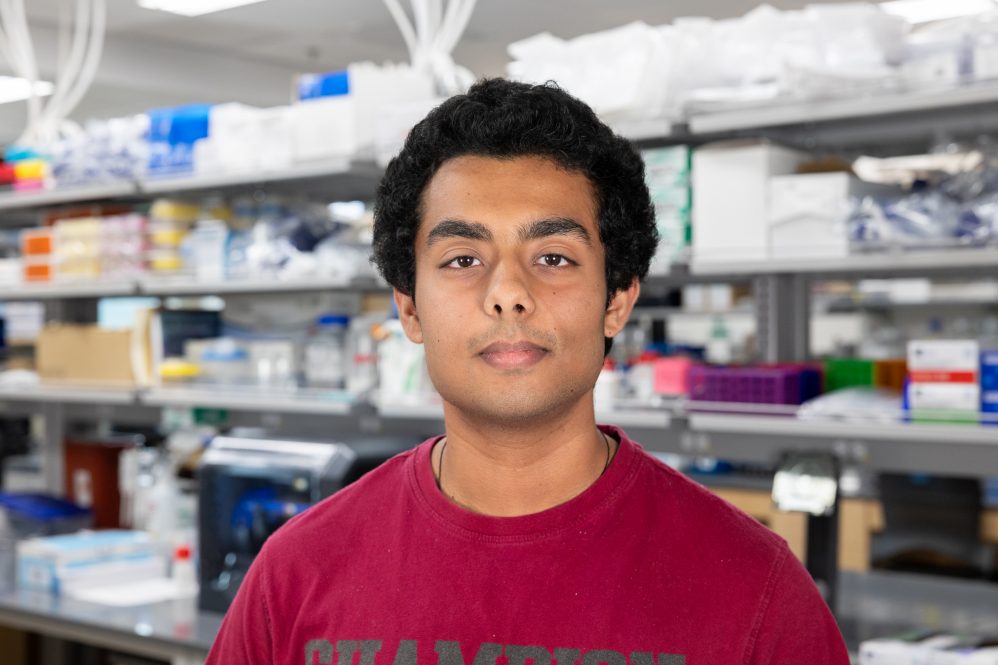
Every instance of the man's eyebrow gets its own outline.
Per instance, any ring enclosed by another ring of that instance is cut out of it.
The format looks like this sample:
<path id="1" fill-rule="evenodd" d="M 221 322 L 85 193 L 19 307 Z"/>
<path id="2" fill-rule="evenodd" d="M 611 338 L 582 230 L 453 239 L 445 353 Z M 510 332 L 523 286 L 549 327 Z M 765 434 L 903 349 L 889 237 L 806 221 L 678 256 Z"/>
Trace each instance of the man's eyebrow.
<path id="1" fill-rule="evenodd" d="M 519 236 L 521 242 L 529 241 L 557 235 L 572 235 L 577 237 L 588 245 L 593 244 L 589 233 L 583 225 L 576 221 L 568 218 L 553 217 L 535 221 L 520 227 Z"/>
<path id="2" fill-rule="evenodd" d="M 437 242 L 449 237 L 459 237 L 474 240 L 491 241 L 493 237 L 491 232 L 484 224 L 453 219 L 449 219 L 441 222 L 431 229 L 427 237 L 427 246 L 431 246 Z"/>

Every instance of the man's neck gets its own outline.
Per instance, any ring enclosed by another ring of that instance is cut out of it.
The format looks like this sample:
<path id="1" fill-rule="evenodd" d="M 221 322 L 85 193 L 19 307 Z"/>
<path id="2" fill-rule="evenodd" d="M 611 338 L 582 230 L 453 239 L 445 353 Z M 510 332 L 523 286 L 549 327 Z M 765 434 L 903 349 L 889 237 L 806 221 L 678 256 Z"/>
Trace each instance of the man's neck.
<path id="1" fill-rule="evenodd" d="M 471 420 L 450 405 L 445 404 L 446 439 L 435 446 L 431 460 L 442 491 L 453 502 L 469 510 L 487 515 L 508 517 L 537 513 L 561 504 L 582 493 L 600 476 L 616 449 L 617 442 L 610 437 L 604 437 L 596 428 L 591 400 L 583 400 L 568 412 L 529 427 L 512 428 Z"/>

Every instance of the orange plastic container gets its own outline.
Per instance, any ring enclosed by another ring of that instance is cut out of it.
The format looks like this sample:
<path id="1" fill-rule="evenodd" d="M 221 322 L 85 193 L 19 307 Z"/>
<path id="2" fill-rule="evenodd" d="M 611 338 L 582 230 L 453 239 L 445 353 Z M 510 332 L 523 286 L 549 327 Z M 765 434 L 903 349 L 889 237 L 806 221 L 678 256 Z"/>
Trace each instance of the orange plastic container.
<path id="1" fill-rule="evenodd" d="M 53 272 L 53 268 L 51 263 L 44 261 L 26 261 L 23 265 L 23 281 L 28 282 L 47 282 L 52 280 Z"/>
<path id="2" fill-rule="evenodd" d="M 21 232 L 20 240 L 21 242 L 21 251 L 24 256 L 47 256 L 51 254 L 53 250 L 53 233 L 51 229 L 45 228 L 41 229 L 27 229 Z"/>

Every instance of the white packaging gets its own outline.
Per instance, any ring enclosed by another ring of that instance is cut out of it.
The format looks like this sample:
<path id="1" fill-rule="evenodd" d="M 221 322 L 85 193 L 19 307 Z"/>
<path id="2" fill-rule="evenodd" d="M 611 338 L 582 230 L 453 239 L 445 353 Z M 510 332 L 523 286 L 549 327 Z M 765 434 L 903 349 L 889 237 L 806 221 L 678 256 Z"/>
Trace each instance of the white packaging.
<path id="1" fill-rule="evenodd" d="M 992 39 L 985 41 L 980 41 L 975 47 L 973 51 L 973 60 L 974 78 L 977 80 L 987 80 L 998 78 L 998 43 Z"/>
<path id="2" fill-rule="evenodd" d="M 882 195 L 892 192 L 893 188 L 863 182 L 850 174 L 839 172 L 774 176 L 769 182 L 767 215 L 769 234 L 769 252 L 772 257 L 787 258 L 824 257 L 835 258 L 849 255 L 849 237 L 847 225 L 851 198 Z"/>
<path id="3" fill-rule="evenodd" d="M 979 343 L 975 340 L 911 340 L 908 345 L 907 359 L 909 371 L 945 371 L 978 372 L 979 366 Z"/>
<path id="4" fill-rule="evenodd" d="M 167 559 L 160 553 L 148 534 L 141 532 L 110 530 L 97 532 L 85 532 L 69 535 L 35 538 L 19 542 L 17 546 L 18 566 L 18 586 L 55 594 L 107 584 L 134 581 L 165 576 L 167 569 Z"/>
<path id="5" fill-rule="evenodd" d="M 292 107 L 292 152 L 294 160 L 300 163 L 335 158 L 350 157 L 359 151 L 362 141 L 361 133 L 359 129 L 357 103 L 349 95 L 304 100 Z"/>
<path id="6" fill-rule="evenodd" d="M 0 286 L 16 286 L 22 283 L 22 260 L 18 258 L 8 258 L 6 259 L 0 259 Z"/>
<path id="7" fill-rule="evenodd" d="M 712 263 L 728 261 L 764 260 L 768 252 L 767 220 L 769 180 L 772 176 L 791 174 L 806 157 L 805 153 L 762 142 L 731 142 L 709 145 L 695 150 L 693 158 L 693 257 L 695 262 Z"/>
<path id="8" fill-rule="evenodd" d="M 594 403 L 595 410 L 601 413 L 612 413 L 615 406 L 618 395 L 619 387 L 619 376 L 616 370 L 604 367 L 597 378 L 593 393 Z"/>
<path id="9" fill-rule="evenodd" d="M 411 129 L 434 108 L 444 101 L 443 97 L 386 105 L 381 108 L 376 120 L 375 157 L 379 166 L 385 167 L 391 159 L 400 152 Z"/>
<path id="10" fill-rule="evenodd" d="M 197 143 L 195 147 L 195 167 L 198 173 L 245 173 L 280 170 L 292 164 L 292 111 L 290 106 L 258 108 L 236 103 L 214 105 L 210 112 L 208 138 Z"/>
<path id="11" fill-rule="evenodd" d="M 911 411 L 928 410 L 963 411 L 977 414 L 980 410 L 980 402 L 981 392 L 979 384 L 973 383 L 911 383 L 908 387 L 908 404 Z"/>
<path id="12" fill-rule="evenodd" d="M 226 256 L 229 233 L 228 228 L 224 222 L 219 220 L 201 220 L 190 235 L 197 280 L 204 282 L 220 282 L 226 278 Z"/>
<path id="13" fill-rule="evenodd" d="M 344 157 L 361 156 L 373 157 L 378 125 L 371 120 L 380 116 L 383 108 L 411 102 L 435 99 L 432 79 L 405 66 L 392 66 L 378 67 L 370 63 L 355 63 L 348 66 L 349 94 L 304 100 L 291 106 L 292 156 L 297 163 Z"/>
<path id="14" fill-rule="evenodd" d="M 859 665 L 925 665 L 925 658 L 939 649 L 948 647 L 958 642 L 960 638 L 950 635 L 937 635 L 925 637 L 917 635 L 869 640 L 862 643 L 859 650 Z"/>
<path id="15" fill-rule="evenodd" d="M 924 660 L 925 665 L 998 665 L 998 647 L 994 647 L 992 643 L 983 647 L 979 645 L 985 641 L 972 638 L 968 638 L 964 642 L 930 652 Z"/>

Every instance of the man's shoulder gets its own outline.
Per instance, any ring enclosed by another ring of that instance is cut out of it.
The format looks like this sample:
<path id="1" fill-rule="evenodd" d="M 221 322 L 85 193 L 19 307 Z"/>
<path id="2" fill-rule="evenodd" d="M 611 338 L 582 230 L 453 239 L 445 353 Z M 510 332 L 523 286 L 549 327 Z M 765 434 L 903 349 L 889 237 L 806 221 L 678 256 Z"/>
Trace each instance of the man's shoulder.
<path id="1" fill-rule="evenodd" d="M 409 492 L 407 475 L 412 458 L 418 448 L 414 448 L 395 455 L 351 484 L 319 502 L 288 522 L 267 540 L 266 548 L 270 557 L 290 552 L 300 556 L 304 543 L 322 543 L 328 546 L 333 542 L 349 542 L 349 536 L 359 528 L 369 527 L 386 517 L 386 511 L 391 511 L 402 503 Z"/>
<path id="2" fill-rule="evenodd" d="M 739 550 L 742 560 L 753 553 L 763 561 L 771 562 L 774 556 L 780 556 L 786 547 L 786 542 L 763 524 L 674 468 L 669 466 L 653 455 L 642 450 L 645 461 L 645 471 L 650 489 L 651 500 L 658 501 L 668 510 L 671 519 L 661 524 L 661 528 L 669 532 L 668 537 L 674 538 L 678 529 L 684 539 L 722 551 L 732 549 Z"/>

